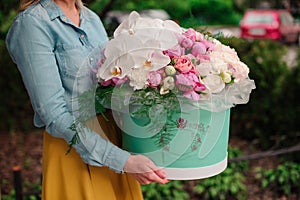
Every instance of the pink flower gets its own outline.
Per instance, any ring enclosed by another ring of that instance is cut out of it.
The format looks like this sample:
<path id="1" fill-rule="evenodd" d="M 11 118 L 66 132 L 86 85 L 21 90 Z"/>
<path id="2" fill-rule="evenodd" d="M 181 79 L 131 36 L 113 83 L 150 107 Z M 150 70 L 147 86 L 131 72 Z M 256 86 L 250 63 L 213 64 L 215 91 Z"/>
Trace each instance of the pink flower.
<path id="1" fill-rule="evenodd" d="M 192 40 L 187 37 L 184 37 L 181 42 L 182 43 L 180 43 L 182 47 L 187 48 L 189 49 L 190 47 L 191 49 L 194 43 Z"/>
<path id="2" fill-rule="evenodd" d="M 149 74 L 148 85 L 150 87 L 156 87 L 160 85 L 162 81 L 162 77 L 160 73 L 155 71 L 151 71 Z"/>
<path id="3" fill-rule="evenodd" d="M 188 91 L 192 91 L 194 90 L 194 86 L 196 86 L 196 83 L 199 82 L 200 82 L 199 79 L 195 73 L 182 73 L 177 75 L 176 76 L 176 84 L 179 90 L 186 92 Z"/>
<path id="4" fill-rule="evenodd" d="M 202 42 L 206 47 L 207 51 L 211 51 L 215 50 L 215 44 L 212 42 L 207 40 L 203 40 Z"/>
<path id="5" fill-rule="evenodd" d="M 188 121 L 182 118 L 180 118 L 176 120 L 177 124 L 177 128 L 182 129 L 184 129 L 186 126 L 187 122 Z"/>
<path id="6" fill-rule="evenodd" d="M 189 57 L 190 56 L 182 56 L 178 58 L 176 58 L 174 59 L 175 63 L 174 67 L 179 71 L 182 73 L 186 73 L 194 69 L 195 68 Z"/>
<path id="7" fill-rule="evenodd" d="M 200 32 L 196 32 L 196 41 L 200 41 L 204 40 L 205 36 L 201 33 Z"/>
<path id="8" fill-rule="evenodd" d="M 207 49 L 206 45 L 201 42 L 197 42 L 193 45 L 192 50 L 192 55 L 196 56 L 194 57 L 199 57 L 200 55 L 204 55 L 206 53 Z"/>
<path id="9" fill-rule="evenodd" d="M 184 92 L 184 96 L 191 99 L 195 100 L 199 100 L 200 98 L 200 94 L 197 92 L 201 92 L 205 90 L 206 89 L 205 85 L 201 83 L 198 76 L 193 72 L 188 72 L 190 73 L 180 74 L 176 75 L 176 85 L 179 90 Z"/>
<path id="10" fill-rule="evenodd" d="M 114 85 L 116 86 L 124 84 L 128 79 L 127 77 L 122 78 L 122 79 L 114 77 L 114 78 L 111 79 Z"/>
<path id="11" fill-rule="evenodd" d="M 201 98 L 200 94 L 199 94 L 194 91 L 188 91 L 190 92 L 185 92 L 184 95 L 186 98 L 191 99 L 195 101 L 201 100 L 199 99 Z"/>
<path id="12" fill-rule="evenodd" d="M 164 50 L 164 54 L 168 55 L 171 59 L 175 57 L 179 57 L 183 55 L 184 55 L 184 50 L 185 52 L 184 48 L 183 48 L 178 44 L 177 43 L 174 47 L 165 51 Z"/>
<path id="13" fill-rule="evenodd" d="M 112 85 L 112 80 L 110 79 L 106 81 L 102 81 L 100 82 L 101 86 L 107 86 Z"/>
<path id="14" fill-rule="evenodd" d="M 194 29 L 190 28 L 186 30 L 183 34 L 184 36 L 188 38 L 194 42 L 196 41 L 197 37 L 196 31 Z"/>
<path id="15" fill-rule="evenodd" d="M 125 77 L 121 79 L 114 77 L 114 78 L 104 81 L 100 82 L 101 86 L 108 86 L 110 85 L 115 86 L 124 84 L 128 79 L 129 78 Z"/>

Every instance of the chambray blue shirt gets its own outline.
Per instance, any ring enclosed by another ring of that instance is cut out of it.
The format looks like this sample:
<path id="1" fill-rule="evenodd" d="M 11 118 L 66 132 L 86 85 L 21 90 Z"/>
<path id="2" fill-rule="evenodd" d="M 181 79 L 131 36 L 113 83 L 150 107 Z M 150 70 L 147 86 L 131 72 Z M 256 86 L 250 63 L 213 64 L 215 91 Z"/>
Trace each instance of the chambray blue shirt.
<path id="1" fill-rule="evenodd" d="M 56 137 L 62 138 L 69 142 L 75 133 L 70 128 L 75 119 L 73 109 L 72 97 L 79 95 L 90 87 L 95 83 L 95 76 L 91 69 L 96 61 L 94 55 L 95 49 L 101 49 L 107 40 L 107 36 L 103 26 L 98 16 L 87 8 L 82 8 L 80 12 L 80 27 L 76 26 L 66 17 L 62 11 L 53 0 L 42 0 L 37 4 L 32 6 L 18 15 L 14 21 L 7 35 L 6 41 L 9 52 L 13 60 L 17 65 L 29 94 L 35 114 L 34 115 L 34 124 L 38 127 L 46 127 L 47 132 Z M 98 166 L 107 166 L 117 172 L 122 172 L 124 166 L 130 154 L 114 145 L 97 134 L 84 126 L 79 132 L 80 142 L 74 146 L 76 150 L 87 164 Z"/>

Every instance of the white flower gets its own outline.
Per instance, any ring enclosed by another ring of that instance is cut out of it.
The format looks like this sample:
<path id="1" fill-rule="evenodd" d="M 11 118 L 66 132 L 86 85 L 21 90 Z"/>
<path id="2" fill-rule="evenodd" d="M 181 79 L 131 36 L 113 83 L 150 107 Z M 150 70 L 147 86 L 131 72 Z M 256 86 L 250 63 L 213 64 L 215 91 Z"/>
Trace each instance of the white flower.
<path id="1" fill-rule="evenodd" d="M 168 76 L 163 80 L 162 85 L 160 90 L 160 94 L 163 94 L 161 95 L 169 93 L 170 90 L 174 89 L 175 85 L 175 81 L 173 77 L 172 76 Z"/>
<path id="2" fill-rule="evenodd" d="M 212 70 L 212 63 L 209 61 L 204 61 L 202 62 L 198 65 L 196 65 L 196 69 L 200 76 L 206 76 L 210 74 Z"/>
<path id="3" fill-rule="evenodd" d="M 176 69 L 173 67 L 175 66 L 169 65 L 165 67 L 165 72 L 167 76 L 172 76 L 176 74 Z"/>
<path id="4" fill-rule="evenodd" d="M 229 69 L 235 78 L 234 80 L 236 83 L 248 78 L 249 70 L 248 66 L 244 63 L 242 62 L 238 62 L 236 63 L 232 63 L 229 68 Z"/>
<path id="5" fill-rule="evenodd" d="M 164 67 L 171 62 L 169 56 L 163 54 L 163 52 L 159 50 L 159 48 L 157 42 L 152 40 L 148 40 L 147 42 L 143 44 L 142 48 L 141 48 L 134 50 L 130 53 L 133 59 L 135 64 L 134 67 L 137 68 L 143 67 L 147 71 L 156 71 Z"/>
<path id="6" fill-rule="evenodd" d="M 142 68 L 134 68 L 128 75 L 129 80 L 130 78 L 130 83 L 129 81 L 130 86 L 132 86 L 134 90 L 137 90 L 145 88 L 147 84 L 147 80 L 149 77 L 148 73 Z"/>
<path id="7" fill-rule="evenodd" d="M 144 43 L 140 38 L 134 36 L 128 35 L 121 35 L 115 38 L 108 42 L 104 52 L 105 61 L 99 69 L 97 75 L 99 77 L 105 80 L 108 80 L 114 77 L 122 78 L 129 74 L 133 69 L 138 68 L 144 68 L 143 71 L 155 71 L 160 69 L 169 64 L 170 58 L 161 51 L 158 42 L 154 40 L 149 40 Z M 118 69 L 118 71 L 115 70 Z"/>
<path id="8" fill-rule="evenodd" d="M 225 84 L 221 77 L 219 75 L 211 74 L 202 79 L 203 82 L 207 89 L 210 93 L 218 93 L 222 91 L 225 87 Z"/>
<path id="9" fill-rule="evenodd" d="M 161 50 L 165 50 L 170 48 L 177 44 L 177 40 L 175 34 L 182 34 L 182 28 L 177 24 L 173 21 L 169 20 L 165 20 L 165 21 L 158 19 L 143 18 L 136 12 L 134 11 L 130 13 L 129 17 L 120 24 L 117 28 L 114 33 L 114 38 L 118 37 L 123 34 L 128 35 L 133 35 L 140 38 L 144 41 L 151 40 L 155 40 L 159 41 Z"/>

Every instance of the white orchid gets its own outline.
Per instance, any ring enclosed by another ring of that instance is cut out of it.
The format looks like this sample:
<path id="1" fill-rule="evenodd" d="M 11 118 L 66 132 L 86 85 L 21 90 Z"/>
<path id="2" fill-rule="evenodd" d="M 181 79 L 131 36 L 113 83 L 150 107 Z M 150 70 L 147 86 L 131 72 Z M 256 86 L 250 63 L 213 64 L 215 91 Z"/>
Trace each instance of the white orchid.
<path id="1" fill-rule="evenodd" d="M 106 60 L 98 71 L 98 75 L 97 76 L 105 80 L 108 80 L 114 77 L 122 78 L 131 73 L 133 69 L 141 68 L 145 71 L 155 71 L 160 69 L 170 63 L 170 58 L 164 54 L 160 49 L 160 44 L 155 40 L 148 40 L 144 43 L 139 37 L 128 35 L 120 35 L 109 42 L 105 50 L 104 55 Z"/>
<path id="2" fill-rule="evenodd" d="M 125 35 L 115 38 L 109 41 L 105 49 L 104 54 L 105 60 L 101 67 L 100 67 L 98 71 L 97 76 L 105 80 L 111 79 L 111 78 L 115 77 L 122 78 L 126 76 L 131 70 L 131 69 L 134 65 L 134 61 L 130 53 L 133 49 L 137 49 L 141 47 L 143 44 L 141 40 L 138 40 L 132 37 L 129 37 Z M 115 73 L 115 69 L 119 69 L 120 72 L 117 74 Z"/>
<path id="3" fill-rule="evenodd" d="M 123 34 L 128 35 L 133 35 L 140 38 L 145 41 L 148 40 L 156 40 L 160 42 L 160 49 L 165 50 L 171 48 L 177 44 L 176 34 L 182 34 L 182 28 L 177 24 L 174 21 L 168 20 L 153 19 L 140 17 L 140 15 L 134 11 L 130 13 L 129 17 L 122 22 L 114 32 L 114 38 L 118 37 Z"/>

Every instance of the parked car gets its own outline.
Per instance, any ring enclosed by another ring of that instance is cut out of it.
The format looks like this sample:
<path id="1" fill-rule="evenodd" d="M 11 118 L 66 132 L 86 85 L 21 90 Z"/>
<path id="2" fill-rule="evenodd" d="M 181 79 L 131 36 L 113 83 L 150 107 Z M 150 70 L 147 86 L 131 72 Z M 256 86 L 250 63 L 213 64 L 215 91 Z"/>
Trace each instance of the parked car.
<path id="1" fill-rule="evenodd" d="M 295 22 L 294 18 L 292 16 L 288 11 L 284 10 L 250 10 L 246 11 L 240 23 L 240 28 L 241 38 L 264 39 L 270 39 L 275 40 L 282 41 L 286 43 L 291 43 L 300 42 L 300 28 L 299 24 Z"/>

